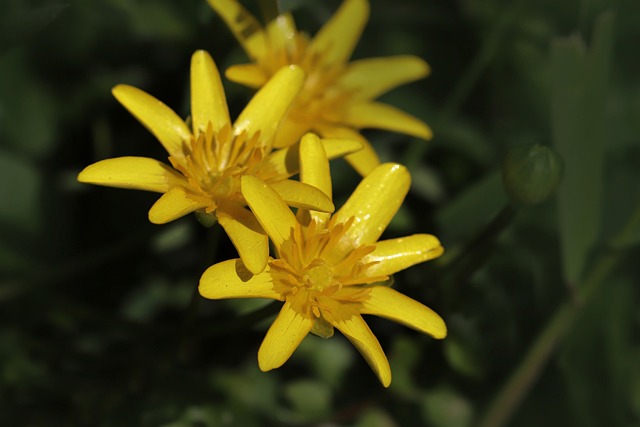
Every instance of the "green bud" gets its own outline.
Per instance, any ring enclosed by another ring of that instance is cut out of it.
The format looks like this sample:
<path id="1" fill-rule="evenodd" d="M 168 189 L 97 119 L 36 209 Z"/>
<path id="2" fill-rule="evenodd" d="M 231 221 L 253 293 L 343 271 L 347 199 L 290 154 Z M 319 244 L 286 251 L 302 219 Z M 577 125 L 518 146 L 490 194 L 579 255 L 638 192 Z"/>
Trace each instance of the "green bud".
<path id="1" fill-rule="evenodd" d="M 203 211 L 195 211 L 195 215 L 198 222 L 202 225 L 207 228 L 211 228 L 212 227 L 218 222 L 217 219 L 216 215 L 212 213 L 207 213 Z"/>
<path id="2" fill-rule="evenodd" d="M 532 146 L 517 146 L 508 151 L 502 162 L 502 173 L 505 190 L 513 203 L 517 205 L 534 205 L 543 202 L 553 194 L 561 181 L 563 170 L 563 163 L 561 157 L 552 148 L 536 144 Z"/>

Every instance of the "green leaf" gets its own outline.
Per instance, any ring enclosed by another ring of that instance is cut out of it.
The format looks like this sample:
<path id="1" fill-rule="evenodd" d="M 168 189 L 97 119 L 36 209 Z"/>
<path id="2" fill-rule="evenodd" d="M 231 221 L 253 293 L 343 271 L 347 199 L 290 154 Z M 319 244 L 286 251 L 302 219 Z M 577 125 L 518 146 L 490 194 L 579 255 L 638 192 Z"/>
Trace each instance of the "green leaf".
<path id="1" fill-rule="evenodd" d="M 474 233 L 487 223 L 505 206 L 507 200 L 503 187 L 500 171 L 496 170 L 472 186 L 456 199 L 445 206 L 436 217 L 436 221 L 445 234 L 452 237 L 465 237 Z"/>
<path id="2" fill-rule="evenodd" d="M 439 427 L 465 427 L 470 426 L 473 415 L 473 408 L 468 400 L 457 392 L 445 386 L 441 386 L 425 394 L 421 404 L 421 408 L 423 419 L 428 422 L 428 426 Z"/>
<path id="3" fill-rule="evenodd" d="M 32 164 L 12 154 L 0 151 L 0 208 L 0 225 L 10 227 L 12 231 L 34 236 L 42 229 L 42 211 L 40 203 L 42 196 L 42 184 L 39 172 Z"/>
<path id="4" fill-rule="evenodd" d="M 603 13 L 596 22 L 591 49 L 586 49 L 581 39 L 577 36 L 555 40 L 552 45 L 551 64 L 552 81 L 551 85 L 552 133 L 553 142 L 565 163 L 564 181 L 559 190 L 559 216 L 564 275 L 567 281 L 574 284 L 578 282 L 583 272 L 586 260 L 598 237 L 602 202 L 603 161 L 607 136 L 606 121 L 606 110 L 609 70 L 613 38 L 613 13 Z"/>
<path id="5" fill-rule="evenodd" d="M 321 418 L 330 412 L 332 394 L 330 389 L 326 383 L 314 380 L 298 380 L 288 384 L 284 389 L 284 393 L 286 397 L 299 417 L 305 421 L 316 420 Z"/>

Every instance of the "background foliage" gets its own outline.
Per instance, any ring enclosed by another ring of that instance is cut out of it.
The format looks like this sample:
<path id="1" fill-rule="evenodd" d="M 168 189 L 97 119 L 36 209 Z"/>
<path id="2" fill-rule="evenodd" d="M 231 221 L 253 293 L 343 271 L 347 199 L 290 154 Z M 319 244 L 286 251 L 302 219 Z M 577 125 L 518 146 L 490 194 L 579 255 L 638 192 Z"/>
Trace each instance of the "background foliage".
<path id="1" fill-rule="evenodd" d="M 370 320 L 390 358 L 394 377 L 390 390 L 384 390 L 356 351 L 339 335 L 327 341 L 309 336 L 285 367 L 267 374 L 259 372 L 255 356 L 269 319 L 261 301 L 208 301 L 192 295 L 201 272 L 215 261 L 235 256 L 225 236 L 203 228 L 190 216 L 162 228 L 148 223 L 146 213 L 156 195 L 80 185 L 74 179 L 81 168 L 98 160 L 127 154 L 164 158 L 160 145 L 109 95 L 112 86 L 125 82 L 146 90 L 186 116 L 188 109 L 188 70 L 190 54 L 199 47 L 210 51 L 221 69 L 246 58 L 206 1 L 133 0 L 55 1 L 1 0 L 0 13 L 0 424 L 32 426 L 174 426 L 351 425 L 366 427 L 422 425 L 438 427 L 493 426 L 640 426 L 640 322 L 638 281 L 640 181 L 640 29 L 638 0 L 535 1 L 473 0 L 442 2 L 432 0 L 372 1 L 372 15 L 354 57 L 414 54 L 426 59 L 434 70 L 429 78 L 396 90 L 384 98 L 431 123 L 436 137 L 428 144 L 396 134 L 366 131 L 384 159 L 407 164 L 414 180 L 410 194 L 387 236 L 429 232 L 441 237 L 447 251 L 443 258 L 396 275 L 395 287 L 436 309 L 449 324 L 449 337 L 441 343 L 381 319 Z M 501 177 L 501 161 L 512 146 L 539 144 L 554 147 L 564 160 L 564 180 L 555 196 L 541 205 L 509 208 Z M 287 0 L 280 5 L 295 12 L 299 26 L 314 33 L 339 4 L 336 0 Z M 332 163 L 338 205 L 356 185 L 357 178 L 342 160 Z M 251 92 L 225 80 L 232 116 L 240 111 Z"/>

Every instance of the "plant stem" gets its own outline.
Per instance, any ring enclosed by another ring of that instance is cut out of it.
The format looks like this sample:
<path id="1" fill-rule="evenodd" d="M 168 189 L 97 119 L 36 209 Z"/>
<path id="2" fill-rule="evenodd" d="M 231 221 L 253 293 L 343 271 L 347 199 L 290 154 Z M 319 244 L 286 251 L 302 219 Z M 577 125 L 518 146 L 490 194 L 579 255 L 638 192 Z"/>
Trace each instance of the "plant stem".
<path id="1" fill-rule="evenodd" d="M 592 296 L 618 264 L 621 259 L 621 251 L 615 250 L 610 250 L 601 255 L 578 289 L 578 301 L 570 300 L 561 305 L 538 337 L 531 346 L 523 359 L 492 402 L 479 423 L 477 427 L 500 427 L 505 425 L 513 414 L 532 387 L 559 343 L 564 336 L 572 326 L 583 307 L 588 304 Z M 624 241 L 634 230 L 640 220 L 640 208 L 635 213 L 619 235 L 613 238 L 612 242 Z"/>

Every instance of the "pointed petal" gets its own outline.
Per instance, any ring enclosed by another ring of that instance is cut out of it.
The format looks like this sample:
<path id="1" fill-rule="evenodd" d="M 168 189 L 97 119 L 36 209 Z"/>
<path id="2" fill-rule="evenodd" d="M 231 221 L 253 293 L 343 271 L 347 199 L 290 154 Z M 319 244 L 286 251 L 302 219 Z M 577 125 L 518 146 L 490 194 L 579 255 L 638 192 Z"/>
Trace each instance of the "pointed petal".
<path id="1" fill-rule="evenodd" d="M 266 26 L 268 37 L 268 45 L 271 52 L 286 52 L 292 50 L 289 48 L 294 46 L 297 33 L 295 23 L 290 13 L 282 13 L 270 21 Z"/>
<path id="2" fill-rule="evenodd" d="M 349 313 L 344 306 L 338 303 L 332 302 L 330 305 L 331 314 L 323 313 L 328 321 L 344 335 L 346 336 L 362 355 L 372 369 L 376 374 L 384 387 L 388 387 L 391 382 L 391 370 L 387 359 L 379 342 L 362 317 L 357 313 Z"/>
<path id="3" fill-rule="evenodd" d="M 276 191 L 263 181 L 253 176 L 244 175 L 241 182 L 242 194 L 262 227 L 267 233 L 278 250 L 279 250 L 283 242 L 288 239 L 297 223 L 294 215 L 292 212 Z"/>
<path id="4" fill-rule="evenodd" d="M 124 85 L 118 85 L 112 89 L 113 96 L 133 115 L 156 137 L 165 148 L 170 155 L 179 158 L 183 158 L 183 144 L 189 142 L 191 137 L 191 131 L 183 120 L 172 110 L 163 103 L 145 92 L 132 86 Z"/>
<path id="5" fill-rule="evenodd" d="M 224 203 L 218 209 L 216 213 L 219 222 L 234 245 L 239 255 L 247 269 L 255 275 L 263 271 L 267 263 L 269 254 L 268 239 L 266 233 L 262 228 L 253 214 L 239 205 L 234 203 Z"/>
<path id="6" fill-rule="evenodd" d="M 154 203 L 149 212 L 149 220 L 155 224 L 162 224 L 170 222 L 181 217 L 206 206 L 202 201 L 198 201 L 191 198 L 182 187 L 177 187 L 164 194 Z"/>
<path id="7" fill-rule="evenodd" d="M 300 145 L 300 181 L 306 184 L 314 186 L 328 196 L 330 201 L 332 196 L 332 184 L 329 166 L 329 162 L 323 144 L 316 134 L 308 133 L 302 139 Z M 307 209 L 299 209 L 296 215 L 300 223 L 308 225 L 312 218 L 319 224 L 325 224 L 330 218 L 330 214 Z"/>
<path id="8" fill-rule="evenodd" d="M 312 57 L 318 55 L 321 62 L 325 65 L 330 65 L 346 62 L 350 57 L 360 37 L 369 16 L 369 6 L 367 0 L 345 0 L 334 15 L 321 29 L 311 42 L 309 55 Z"/>
<path id="9" fill-rule="evenodd" d="M 318 136 L 312 133 L 309 133 L 303 136 L 300 146 L 300 181 L 313 186 L 319 189 L 330 198 L 332 197 L 332 184 L 329 166 L 329 161 L 323 144 Z"/>
<path id="10" fill-rule="evenodd" d="M 356 142 L 360 143 L 360 149 L 349 154 L 345 158 L 350 165 L 363 177 L 367 175 L 376 167 L 381 163 L 371 144 L 361 135 L 358 132 L 348 128 L 340 127 L 328 127 L 318 129 L 323 138 L 342 138 Z M 329 158 L 333 158 L 331 149 L 325 144 Z M 329 140 L 323 139 L 324 142 Z"/>
<path id="11" fill-rule="evenodd" d="M 376 242 L 374 251 L 363 258 L 362 263 L 377 262 L 366 270 L 368 276 L 386 276 L 394 274 L 411 266 L 420 263 L 439 257 L 445 251 L 438 240 L 434 235 L 421 234 Z"/>
<path id="12" fill-rule="evenodd" d="M 389 130 L 406 134 L 427 140 L 432 139 L 432 131 L 424 122 L 394 107 L 385 104 L 372 102 L 365 102 L 349 105 L 344 120 L 347 123 L 357 128 L 373 128 Z"/>
<path id="13" fill-rule="evenodd" d="M 330 160 L 348 155 L 357 152 L 363 148 L 366 141 L 355 138 L 343 138 L 339 139 L 335 138 L 322 138 L 321 142 L 325 150 L 326 156 Z"/>
<path id="14" fill-rule="evenodd" d="M 78 182 L 121 188 L 143 190 L 164 193 L 175 187 L 186 184 L 186 179 L 171 167 L 155 159 L 140 157 L 121 157 L 101 161 L 88 166 L 78 175 Z"/>
<path id="15" fill-rule="evenodd" d="M 236 0 L 207 0 L 210 5 L 220 16 L 229 28 L 241 45 L 247 54 L 253 61 L 257 61 L 267 53 L 266 39 L 266 35 L 262 27 L 254 17 Z"/>
<path id="16" fill-rule="evenodd" d="M 393 163 L 386 163 L 379 166 L 364 178 L 340 210 L 335 213 L 331 220 L 333 224 L 346 223 L 353 215 L 354 221 L 337 246 L 338 253 L 344 253 L 358 246 L 375 243 L 387 226 L 401 205 L 409 189 L 410 183 L 410 174 L 404 166 Z"/>
<path id="17" fill-rule="evenodd" d="M 269 81 L 252 99 L 240 115 L 234 125 L 234 131 L 237 136 L 245 130 L 250 137 L 260 130 L 262 143 L 268 147 L 272 147 L 275 134 L 281 122 L 285 117 L 292 103 L 298 95 L 304 81 L 305 75 L 302 69 L 296 66 L 286 66 L 279 70 Z"/>
<path id="18" fill-rule="evenodd" d="M 330 197 L 314 186 L 297 181 L 289 180 L 285 180 L 269 184 L 288 206 L 299 208 L 316 210 L 322 212 L 333 212 L 335 209 Z"/>
<path id="19" fill-rule="evenodd" d="M 297 310 L 287 301 L 269 329 L 258 351 L 258 358 L 259 366 L 262 371 L 268 371 L 282 366 L 290 357 L 302 341 L 308 334 L 312 327 L 314 322 L 312 318 L 302 314 Z"/>
<path id="20" fill-rule="evenodd" d="M 285 148 L 272 151 L 264 160 L 259 171 L 259 177 L 266 181 L 276 181 L 281 179 L 285 179 L 299 172 L 299 144 L 295 144 L 295 145 Z"/>
<path id="21" fill-rule="evenodd" d="M 373 286 L 368 298 L 363 303 L 362 314 L 370 314 L 386 318 L 427 334 L 435 338 L 440 339 L 444 338 L 447 334 L 447 330 L 446 325 L 441 317 L 428 307 L 404 295 L 389 287 L 383 286 Z"/>
<path id="22" fill-rule="evenodd" d="M 274 142 L 274 147 L 278 148 L 287 147 L 299 143 L 304 134 L 312 130 L 308 120 L 297 120 L 289 114 L 286 119 L 281 124 L 276 134 Z"/>
<path id="23" fill-rule="evenodd" d="M 193 54 L 191 62 L 191 116 L 193 123 L 193 131 L 194 135 L 200 132 L 205 132 L 210 122 L 214 131 L 217 132 L 226 125 L 230 125 L 230 121 L 226 98 L 218 70 L 212 58 L 206 51 L 198 50 Z"/>
<path id="24" fill-rule="evenodd" d="M 267 298 L 271 299 L 282 300 L 282 296 L 273 290 L 272 278 L 268 269 L 259 274 L 255 275 L 248 271 L 243 263 L 240 259 L 233 259 L 218 263 L 208 268 L 201 277 L 199 284 L 199 291 L 202 296 L 209 299 L 244 298 Z"/>
<path id="25" fill-rule="evenodd" d="M 394 88 L 403 84 L 411 82 L 427 76 L 430 71 L 429 65 L 420 58 L 413 56 L 396 56 L 381 58 L 371 58 L 350 62 L 344 74 L 340 77 L 339 86 L 352 92 L 354 97 L 361 100 L 369 100 L 374 99 Z"/>
<path id="26" fill-rule="evenodd" d="M 254 89 L 256 89 L 264 85 L 268 80 L 268 76 L 263 72 L 261 68 L 254 64 L 241 64 L 239 65 L 233 65 L 225 70 L 225 76 L 230 80 L 236 83 L 244 85 Z"/>

